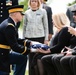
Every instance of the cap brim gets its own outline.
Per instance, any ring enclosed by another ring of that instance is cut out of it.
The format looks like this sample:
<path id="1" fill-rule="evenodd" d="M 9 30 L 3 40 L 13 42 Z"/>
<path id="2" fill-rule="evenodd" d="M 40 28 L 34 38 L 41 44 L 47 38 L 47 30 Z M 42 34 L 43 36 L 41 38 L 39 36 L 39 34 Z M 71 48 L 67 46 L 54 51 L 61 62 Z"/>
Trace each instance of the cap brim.
<path id="1" fill-rule="evenodd" d="M 19 12 L 22 14 L 20 15 L 25 15 L 25 13 L 23 12 Z"/>
<path id="2" fill-rule="evenodd" d="M 76 11 L 72 11 L 72 12 L 76 12 Z"/>

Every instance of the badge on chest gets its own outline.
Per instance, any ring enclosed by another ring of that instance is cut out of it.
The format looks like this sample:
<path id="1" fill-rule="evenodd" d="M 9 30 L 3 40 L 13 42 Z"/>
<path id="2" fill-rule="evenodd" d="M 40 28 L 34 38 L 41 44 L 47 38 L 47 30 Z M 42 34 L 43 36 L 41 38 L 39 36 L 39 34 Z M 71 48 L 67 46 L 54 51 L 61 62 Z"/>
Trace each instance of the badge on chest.
<path id="1" fill-rule="evenodd" d="M 12 6 L 12 1 L 10 0 L 6 0 L 6 6 Z"/>

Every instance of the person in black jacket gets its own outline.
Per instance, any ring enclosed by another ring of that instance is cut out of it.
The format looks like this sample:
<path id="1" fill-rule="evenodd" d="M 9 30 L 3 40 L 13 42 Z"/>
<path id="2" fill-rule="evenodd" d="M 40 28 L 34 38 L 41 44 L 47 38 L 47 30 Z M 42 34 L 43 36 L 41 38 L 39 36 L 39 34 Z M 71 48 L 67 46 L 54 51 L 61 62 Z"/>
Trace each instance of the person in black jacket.
<path id="1" fill-rule="evenodd" d="M 18 32 L 16 27 L 14 26 L 18 23 L 16 22 L 20 22 L 22 19 L 24 14 L 22 13 L 23 11 L 23 5 L 14 5 L 16 6 L 12 6 L 8 8 L 9 16 L 8 18 L 3 21 L 0 25 L 0 37 L 1 35 L 0 40 L 0 75 L 9 75 L 10 69 L 10 64 L 17 64 L 15 65 L 19 68 L 17 70 L 19 71 L 15 73 L 17 74 L 13 74 L 16 75 L 24 75 L 25 74 L 26 62 L 26 58 L 27 54 L 31 51 L 27 48 L 29 48 L 31 42 L 29 40 L 21 39 L 18 38 Z M 13 51 L 20 53 L 19 54 L 12 52 L 14 53 L 10 52 L 11 48 Z"/>
<path id="2" fill-rule="evenodd" d="M 70 60 L 71 56 L 68 56 L 66 57 L 66 56 L 64 57 L 64 54 L 60 54 L 55 56 L 55 55 L 53 60 L 54 60 L 54 63 L 56 63 L 54 65 L 56 65 L 57 68 L 59 72 L 59 75 L 63 75 L 64 73 L 66 73 L 66 75 L 70 75 L 71 74 L 72 75 L 71 71 L 69 66 L 69 64 L 68 64 L 69 62 L 68 62 Z M 71 26 L 73 26 L 69 28 L 68 32 L 69 30 L 72 31 L 72 29 L 76 28 L 76 25 L 75 22 L 76 22 L 76 15 L 75 14 L 76 14 L 76 10 L 74 10 L 72 12 L 73 13 L 73 19 L 74 19 L 74 21 Z M 70 46 L 69 46 L 70 48 L 74 48 L 76 46 L 76 36 L 73 35 L 72 39 L 70 40 Z M 68 65 L 66 66 L 66 70 L 64 69 L 64 71 L 62 69 L 60 64 L 60 61 L 62 60 L 62 63 L 64 63 L 65 62 Z M 74 32 L 72 32 L 74 34 Z M 72 27 L 74 27 L 72 28 Z M 67 71 L 68 70 L 68 71 Z M 65 72 L 64 72 L 65 71 Z"/>
<path id="3" fill-rule="evenodd" d="M 64 73 L 64 75 L 76 75 L 76 71 L 75 73 L 76 67 L 76 61 L 75 63 L 76 55 L 76 44 L 75 42 L 75 47 L 71 49 L 72 48 L 66 47 L 65 47 L 67 50 L 65 56 L 62 56 L 59 61 L 61 66 L 63 70 L 62 73 Z M 75 35 L 76 37 L 76 30 L 74 28 L 70 27 L 69 26 L 68 32 L 74 36 Z M 76 41 L 76 40 L 75 39 L 75 41 Z M 66 69 L 65 70 L 65 68 L 66 68 Z"/>
<path id="4" fill-rule="evenodd" d="M 53 29 L 52 16 L 52 11 L 51 7 L 50 7 L 45 3 L 49 0 L 40 0 L 41 2 L 42 8 L 46 10 L 47 14 L 48 22 L 49 34 L 48 36 L 49 42 L 52 37 L 53 33 Z"/>
<path id="5" fill-rule="evenodd" d="M 60 53 L 62 49 L 66 46 L 69 46 L 70 44 L 70 40 L 72 37 L 71 33 L 70 35 L 68 31 L 68 26 L 66 25 L 70 25 L 70 22 L 68 18 L 65 13 L 60 13 L 58 14 L 59 13 L 53 15 L 53 23 L 57 29 L 57 33 L 54 35 L 52 43 L 52 46 L 50 46 L 50 49 L 46 50 L 46 51 L 42 49 L 38 49 L 38 50 L 41 54 L 38 55 L 34 57 L 34 59 L 32 63 L 33 66 L 31 67 L 36 68 L 37 65 L 38 67 L 38 71 L 35 72 L 38 74 L 37 72 L 39 72 L 39 75 L 44 75 L 44 71 L 47 72 L 48 75 L 56 75 L 57 74 L 56 69 L 55 67 L 54 69 L 54 66 L 52 62 L 52 58 L 55 54 L 56 53 Z M 37 60 L 35 60 L 36 57 Z M 47 55 L 48 54 L 50 55 Z M 35 62 L 37 63 L 34 63 Z"/>
<path id="6" fill-rule="evenodd" d="M 45 55 L 41 58 L 43 65 L 44 68 L 48 75 L 52 74 L 53 75 L 59 75 L 59 73 L 57 69 L 54 64 L 53 60 L 57 54 L 61 53 L 61 51 L 65 46 L 69 46 L 70 45 L 70 41 L 72 34 L 71 36 L 68 32 L 68 27 L 64 27 L 64 28 L 60 30 L 60 32 L 56 34 L 53 38 L 53 42 L 52 40 L 53 45 L 49 48 L 51 49 L 47 51 L 46 52 L 42 50 L 39 50 L 39 52 L 43 53 L 47 54 L 45 53 L 51 53 L 49 55 Z M 67 36 L 67 37 L 66 38 L 66 36 Z"/>

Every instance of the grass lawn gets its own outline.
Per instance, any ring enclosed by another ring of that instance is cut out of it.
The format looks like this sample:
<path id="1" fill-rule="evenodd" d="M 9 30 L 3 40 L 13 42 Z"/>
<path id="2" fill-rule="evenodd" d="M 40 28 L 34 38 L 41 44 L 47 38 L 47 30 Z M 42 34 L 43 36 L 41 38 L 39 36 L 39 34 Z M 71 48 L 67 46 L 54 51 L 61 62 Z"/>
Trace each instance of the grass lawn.
<path id="1" fill-rule="evenodd" d="M 27 69 L 25 75 L 28 75 L 28 71 Z M 11 71 L 10 75 L 13 75 L 13 71 Z"/>

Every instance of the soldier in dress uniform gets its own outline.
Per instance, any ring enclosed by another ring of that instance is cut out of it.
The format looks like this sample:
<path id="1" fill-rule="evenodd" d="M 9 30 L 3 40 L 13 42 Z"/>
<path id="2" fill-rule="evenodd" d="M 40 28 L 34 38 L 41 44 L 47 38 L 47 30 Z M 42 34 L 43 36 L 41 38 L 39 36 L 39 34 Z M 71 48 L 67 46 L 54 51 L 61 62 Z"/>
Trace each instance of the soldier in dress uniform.
<path id="1" fill-rule="evenodd" d="M 0 0 L 0 23 L 3 21 L 7 18 L 8 18 L 9 14 L 7 8 L 11 6 L 18 5 L 18 0 Z M 13 64 L 13 67 L 12 67 L 14 71 L 15 75 L 17 71 L 18 73 L 19 71 L 18 69 L 15 64 L 15 67 Z M 20 22 L 18 22 L 16 26 L 17 29 L 17 31 L 20 25 Z M 27 61 L 26 59 L 26 63 L 27 65 Z M 27 60 L 27 57 L 26 58 Z M 1 73 L 0 72 L 0 74 L 1 74 Z"/>
<path id="2" fill-rule="evenodd" d="M 18 0 L 0 0 L 0 23 L 7 18 L 8 18 L 9 12 L 8 14 L 7 8 L 11 6 L 18 5 Z M 18 29 L 20 25 L 20 22 L 18 22 L 16 28 Z"/>
<path id="3" fill-rule="evenodd" d="M 24 75 L 25 73 L 25 65 L 26 61 L 25 63 L 26 59 L 25 56 L 30 52 L 29 47 L 31 42 L 29 40 L 19 39 L 18 38 L 18 34 L 17 30 L 15 26 L 17 23 L 18 22 L 20 22 L 21 21 L 23 17 L 23 12 L 22 14 L 23 10 L 23 5 L 15 5 L 17 6 L 12 6 L 8 8 L 9 16 L 8 18 L 3 21 L 0 25 L 0 75 L 9 75 L 10 69 L 10 64 L 17 64 L 15 65 L 20 67 L 18 69 L 19 71 L 17 72 L 20 72 L 13 75 Z M 13 51 L 20 53 L 19 54 L 15 53 L 10 53 L 11 48 Z"/>

